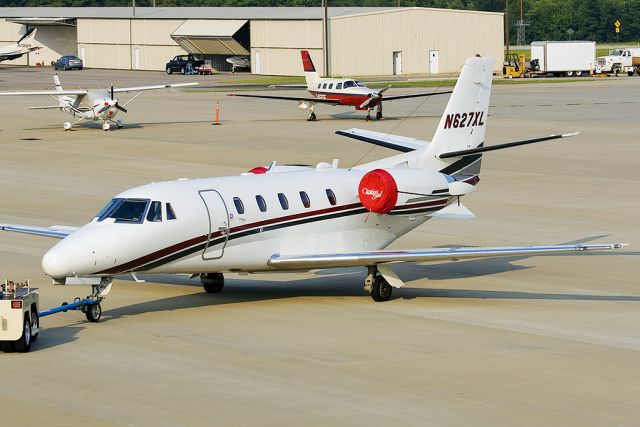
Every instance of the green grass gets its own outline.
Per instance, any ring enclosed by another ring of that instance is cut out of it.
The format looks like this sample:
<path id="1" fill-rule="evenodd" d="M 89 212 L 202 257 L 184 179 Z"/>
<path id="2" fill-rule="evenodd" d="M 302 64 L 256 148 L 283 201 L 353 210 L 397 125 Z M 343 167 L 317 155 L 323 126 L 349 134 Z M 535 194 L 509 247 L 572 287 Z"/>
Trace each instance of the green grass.
<path id="1" fill-rule="evenodd" d="M 234 80 L 221 80 L 220 83 L 229 84 L 262 84 L 266 85 L 285 84 L 305 84 L 305 77 L 287 76 L 268 76 L 266 77 L 260 77 L 248 79 Z"/>

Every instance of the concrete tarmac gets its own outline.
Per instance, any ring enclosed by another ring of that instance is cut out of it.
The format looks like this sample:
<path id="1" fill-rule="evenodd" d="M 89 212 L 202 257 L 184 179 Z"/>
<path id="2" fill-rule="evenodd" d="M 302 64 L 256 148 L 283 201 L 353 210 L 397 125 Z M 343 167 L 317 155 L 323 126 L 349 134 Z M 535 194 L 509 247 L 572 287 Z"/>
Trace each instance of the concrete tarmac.
<path id="1" fill-rule="evenodd" d="M 445 426 L 635 426 L 640 421 L 640 228 L 637 216 L 640 203 L 640 78 L 565 84 L 506 85 L 493 88 L 486 145 L 580 130 L 580 136 L 485 154 L 479 189 L 463 201 L 478 217 L 468 221 L 434 219 L 392 244 L 393 249 L 459 245 L 502 245 L 627 242 L 633 245 L 617 252 L 562 256 L 521 257 L 399 266 L 396 273 L 408 283 L 389 302 L 375 303 L 362 291 L 363 269 L 249 276 L 228 275 L 223 294 L 205 295 L 197 281 L 181 277 L 146 276 L 147 283 L 137 284 L 128 277 L 118 279 L 103 306 L 103 321 L 90 325 L 79 311 L 44 318 L 42 333 L 29 354 L 1 354 L 0 426 L 27 425 L 168 426 L 254 425 Z M 391 155 L 391 151 L 334 135 L 335 130 L 356 127 L 430 140 L 448 97 L 396 101 L 385 105 L 385 121 L 364 122 L 362 112 L 318 106 L 318 121 L 310 124 L 295 103 L 229 98 L 215 92 L 197 91 L 145 93 L 128 106 L 125 129 L 105 132 L 92 123 L 64 132 L 61 124 L 69 118 L 58 111 L 27 111 L 28 106 L 51 104 L 49 98 L 0 98 L 0 222 L 36 225 L 79 225 L 89 220 L 115 193 L 143 183 L 176 178 L 236 174 L 269 162 L 314 164 L 339 158 L 342 167 Z M 89 293 L 86 287 L 54 287 L 41 271 L 41 257 L 56 240 L 4 233 L 0 234 L 0 277 L 29 278 L 40 288 L 43 308 Z M 211 126 L 217 100 L 221 101 L 222 126 Z M 2 69 L 1 80 L 11 81 L 12 73 Z M 390 89 L 397 94 L 421 89 Z"/>

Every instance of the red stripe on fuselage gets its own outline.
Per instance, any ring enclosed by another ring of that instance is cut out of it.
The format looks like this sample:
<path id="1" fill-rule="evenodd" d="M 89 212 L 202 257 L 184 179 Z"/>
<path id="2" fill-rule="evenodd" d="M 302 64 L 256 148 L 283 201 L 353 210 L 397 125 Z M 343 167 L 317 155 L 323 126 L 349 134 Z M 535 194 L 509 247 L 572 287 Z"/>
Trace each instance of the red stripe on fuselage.
<path id="1" fill-rule="evenodd" d="M 338 100 L 340 103 L 340 105 L 353 106 L 358 109 L 361 104 L 370 98 L 366 95 L 350 94 L 344 94 L 329 92 L 309 91 L 315 98 L 333 100 Z M 377 106 L 377 104 L 381 102 L 381 97 L 373 101 L 368 105 L 371 107 Z"/>

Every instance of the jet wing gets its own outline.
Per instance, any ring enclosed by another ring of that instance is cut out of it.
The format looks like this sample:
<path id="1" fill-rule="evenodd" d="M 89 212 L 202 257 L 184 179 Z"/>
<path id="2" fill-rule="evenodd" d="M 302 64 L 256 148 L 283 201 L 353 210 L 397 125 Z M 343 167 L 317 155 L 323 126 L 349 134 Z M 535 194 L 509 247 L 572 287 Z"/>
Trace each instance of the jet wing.
<path id="1" fill-rule="evenodd" d="M 435 95 L 450 94 L 454 91 L 443 91 L 441 92 L 434 92 L 415 94 L 404 95 L 390 96 L 386 96 L 382 97 L 382 101 L 390 101 L 404 99 L 420 97 L 425 97 Z"/>
<path id="2" fill-rule="evenodd" d="M 156 90 L 160 89 L 182 87 L 195 86 L 200 83 L 194 82 L 188 83 L 166 84 L 159 85 L 141 86 L 134 87 L 116 88 L 112 89 L 114 93 L 129 92 L 137 92 L 149 90 Z"/>
<path id="3" fill-rule="evenodd" d="M 87 94 L 89 92 L 86 90 L 79 89 L 77 90 L 68 90 L 58 91 L 54 90 L 34 91 L 26 91 L 4 92 L 0 92 L 0 96 L 8 96 L 39 95 L 59 96 L 64 95 L 71 95 L 82 96 Z"/>
<path id="4" fill-rule="evenodd" d="M 267 261 L 269 266 L 281 269 L 295 269 L 302 270 L 362 266 L 370 266 L 383 264 L 411 262 L 454 261 L 465 259 L 470 259 L 494 257 L 564 253 L 619 249 L 627 245 L 622 243 L 614 243 L 612 244 L 571 245 L 515 247 L 471 247 L 449 248 L 437 248 L 399 251 L 389 250 L 335 254 L 291 255 L 283 255 L 275 254 Z"/>
<path id="5" fill-rule="evenodd" d="M 428 142 L 413 138 L 366 130 L 355 128 L 344 130 L 339 130 L 335 132 L 337 134 L 369 143 L 381 146 L 402 152 L 410 152 L 427 146 Z"/>
<path id="6" fill-rule="evenodd" d="M 246 97 L 253 98 L 273 99 L 295 101 L 300 102 L 321 103 L 335 105 L 340 105 L 340 101 L 335 99 L 329 99 L 306 97 L 294 97 L 284 96 L 264 95 L 260 95 L 240 94 L 232 93 L 227 95 L 228 96 Z"/>
<path id="7" fill-rule="evenodd" d="M 56 225 L 47 228 L 41 227 L 37 227 L 13 224 L 0 224 L 0 230 L 40 236 L 62 239 L 76 231 L 79 227 L 72 227 Z"/>

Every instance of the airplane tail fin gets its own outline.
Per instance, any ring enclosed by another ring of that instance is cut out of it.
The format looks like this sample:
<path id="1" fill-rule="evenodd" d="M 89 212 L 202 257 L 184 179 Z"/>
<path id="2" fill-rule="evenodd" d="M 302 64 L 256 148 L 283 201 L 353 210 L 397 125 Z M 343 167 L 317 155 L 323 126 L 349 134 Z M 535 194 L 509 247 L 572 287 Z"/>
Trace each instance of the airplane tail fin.
<path id="1" fill-rule="evenodd" d="M 37 26 L 36 28 L 32 28 L 26 31 L 26 33 L 15 43 L 19 45 L 22 44 L 20 43 L 27 39 L 32 39 L 34 38 L 37 31 Z"/>
<path id="2" fill-rule="evenodd" d="M 310 55 L 307 50 L 302 50 L 301 53 L 303 68 L 308 89 L 314 89 L 320 79 L 320 78 L 316 70 Z"/>
<path id="3" fill-rule="evenodd" d="M 56 73 L 53 77 L 53 79 L 56 91 L 58 92 L 62 92 L 63 90 L 60 80 L 57 74 Z"/>
<path id="4" fill-rule="evenodd" d="M 494 58 L 476 56 L 467 59 L 432 140 L 428 147 L 420 150 L 420 166 L 438 170 L 448 175 L 478 175 L 480 171 L 481 154 L 439 157 L 441 154 L 457 152 L 478 147 L 484 143 L 493 71 Z"/>

